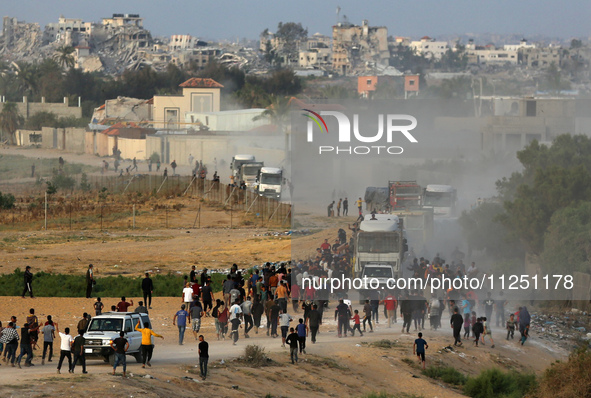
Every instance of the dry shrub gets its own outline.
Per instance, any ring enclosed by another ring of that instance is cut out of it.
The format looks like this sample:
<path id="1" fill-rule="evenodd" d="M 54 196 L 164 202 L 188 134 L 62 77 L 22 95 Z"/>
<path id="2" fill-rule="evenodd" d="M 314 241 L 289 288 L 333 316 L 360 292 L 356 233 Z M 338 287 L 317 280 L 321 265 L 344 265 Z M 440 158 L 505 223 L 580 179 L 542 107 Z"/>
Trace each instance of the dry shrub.
<path id="1" fill-rule="evenodd" d="M 588 369 L 591 369 L 591 353 L 587 347 L 577 349 L 572 353 L 567 362 L 558 361 L 552 364 L 545 372 L 539 382 L 535 397 L 540 398 L 554 398 L 587 397 L 591 396 L 591 374 Z"/>

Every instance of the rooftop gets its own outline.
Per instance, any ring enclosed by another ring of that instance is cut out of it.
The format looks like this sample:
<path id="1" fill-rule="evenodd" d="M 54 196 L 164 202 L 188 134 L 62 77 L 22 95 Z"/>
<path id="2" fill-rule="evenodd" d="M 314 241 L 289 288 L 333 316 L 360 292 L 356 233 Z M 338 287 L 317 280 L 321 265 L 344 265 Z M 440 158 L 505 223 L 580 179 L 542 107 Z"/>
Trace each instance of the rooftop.
<path id="1" fill-rule="evenodd" d="M 192 78 L 179 85 L 179 87 L 186 88 L 223 88 L 223 85 L 210 78 Z"/>

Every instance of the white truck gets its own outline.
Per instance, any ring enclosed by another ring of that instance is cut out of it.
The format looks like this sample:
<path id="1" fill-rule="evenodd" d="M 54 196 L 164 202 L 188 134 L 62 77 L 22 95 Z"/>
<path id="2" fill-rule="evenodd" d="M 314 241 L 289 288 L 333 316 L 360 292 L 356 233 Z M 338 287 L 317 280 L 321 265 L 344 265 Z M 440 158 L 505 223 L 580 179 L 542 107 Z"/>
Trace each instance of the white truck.
<path id="1" fill-rule="evenodd" d="M 259 177 L 257 180 L 257 186 L 256 190 L 259 195 L 272 198 L 279 200 L 281 196 L 283 178 L 282 173 L 282 169 L 273 167 L 262 167 L 260 170 Z"/>
<path id="2" fill-rule="evenodd" d="M 238 182 L 244 181 L 247 187 L 251 188 L 256 185 L 257 178 L 262 167 L 264 167 L 264 162 L 249 162 L 251 163 L 246 163 L 241 166 L 240 172 L 238 177 L 239 181 Z"/>
<path id="3" fill-rule="evenodd" d="M 403 226 L 403 222 L 396 215 L 388 214 L 375 214 L 375 220 L 371 220 L 372 216 L 369 214 L 364 216 L 364 220 L 360 224 L 360 229 L 357 234 L 355 241 L 355 253 L 354 272 L 356 277 L 363 277 L 366 266 L 380 264 L 380 268 L 384 268 L 384 265 L 391 267 L 391 272 L 385 272 L 395 277 L 402 276 L 402 270 L 401 263 L 404 258 L 404 254 L 408 249 Z M 388 270 L 381 270 L 378 272 L 383 273 Z"/>
<path id="4" fill-rule="evenodd" d="M 230 166 L 232 172 L 232 176 L 235 178 L 235 183 L 238 184 L 240 183 L 239 179 L 239 175 L 243 164 L 255 162 L 256 160 L 254 155 L 246 154 L 236 154 L 232 159 Z"/>
<path id="5" fill-rule="evenodd" d="M 129 348 L 126 353 L 135 357 L 138 363 L 142 362 L 142 355 L 140 349 L 142 338 L 141 332 L 135 330 L 136 325 L 140 322 L 140 328 L 143 328 L 145 323 L 150 321 L 148 314 L 144 313 L 118 312 L 107 312 L 92 318 L 83 337 L 85 338 L 85 355 L 87 358 L 92 357 L 99 357 L 113 365 L 115 358 L 113 349 L 110 346 L 111 341 L 119 337 L 121 330 L 125 333 L 124 337 L 129 341 Z"/>
<path id="6" fill-rule="evenodd" d="M 456 195 L 456 189 L 449 185 L 430 184 L 424 189 L 423 198 L 423 208 L 432 208 L 434 217 L 447 218 L 455 217 Z"/>

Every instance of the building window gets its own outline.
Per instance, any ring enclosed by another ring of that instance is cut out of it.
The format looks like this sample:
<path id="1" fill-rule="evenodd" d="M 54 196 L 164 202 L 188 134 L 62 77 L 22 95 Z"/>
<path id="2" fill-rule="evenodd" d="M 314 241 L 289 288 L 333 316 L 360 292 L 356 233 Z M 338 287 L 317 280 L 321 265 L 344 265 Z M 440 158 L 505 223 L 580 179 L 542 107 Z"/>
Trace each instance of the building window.
<path id="1" fill-rule="evenodd" d="M 372 84 L 372 80 L 371 79 L 367 79 L 367 85 L 371 85 Z"/>
<path id="2" fill-rule="evenodd" d="M 409 84 L 410 86 L 414 86 L 415 82 L 414 80 L 409 80 Z"/>

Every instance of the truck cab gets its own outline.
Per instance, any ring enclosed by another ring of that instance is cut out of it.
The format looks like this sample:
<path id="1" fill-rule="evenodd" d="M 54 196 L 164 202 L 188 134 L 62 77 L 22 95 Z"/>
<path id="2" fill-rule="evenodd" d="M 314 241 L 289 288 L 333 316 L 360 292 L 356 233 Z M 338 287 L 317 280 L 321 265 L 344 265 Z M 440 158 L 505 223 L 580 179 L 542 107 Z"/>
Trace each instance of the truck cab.
<path id="1" fill-rule="evenodd" d="M 455 216 L 456 194 L 456 189 L 449 185 L 430 184 L 426 186 L 423 195 L 423 208 L 431 208 L 435 217 L 448 218 Z"/>
<path id="2" fill-rule="evenodd" d="M 84 335 L 86 341 L 85 346 L 85 354 L 87 358 L 92 357 L 100 357 L 114 365 L 114 352 L 110 345 L 111 341 L 119 337 L 119 333 L 123 331 L 129 343 L 129 347 L 127 354 L 135 357 L 138 364 L 142 359 L 140 349 L 142 337 L 141 332 L 135 330 L 136 325 L 140 322 L 140 328 L 144 328 L 144 323 L 150 322 L 148 314 L 142 313 L 120 312 L 107 312 L 92 318 Z"/>
<path id="3" fill-rule="evenodd" d="M 254 155 L 244 154 L 238 154 L 233 157 L 230 166 L 232 172 L 232 176 L 236 179 L 240 177 L 239 175 L 243 164 L 255 162 L 256 160 Z M 239 185 L 240 181 L 234 181 Z"/>
<path id="4" fill-rule="evenodd" d="M 251 163 L 246 163 L 241 166 L 239 177 L 239 182 L 243 180 L 248 188 L 252 187 L 256 185 L 257 178 L 259 174 L 262 167 L 264 167 L 264 162 L 249 162 Z"/>
<path id="5" fill-rule="evenodd" d="M 282 173 L 282 169 L 273 167 L 262 167 L 260 170 L 259 177 L 257 183 L 257 191 L 259 195 L 279 200 L 281 196 L 282 184 L 283 178 Z"/>

